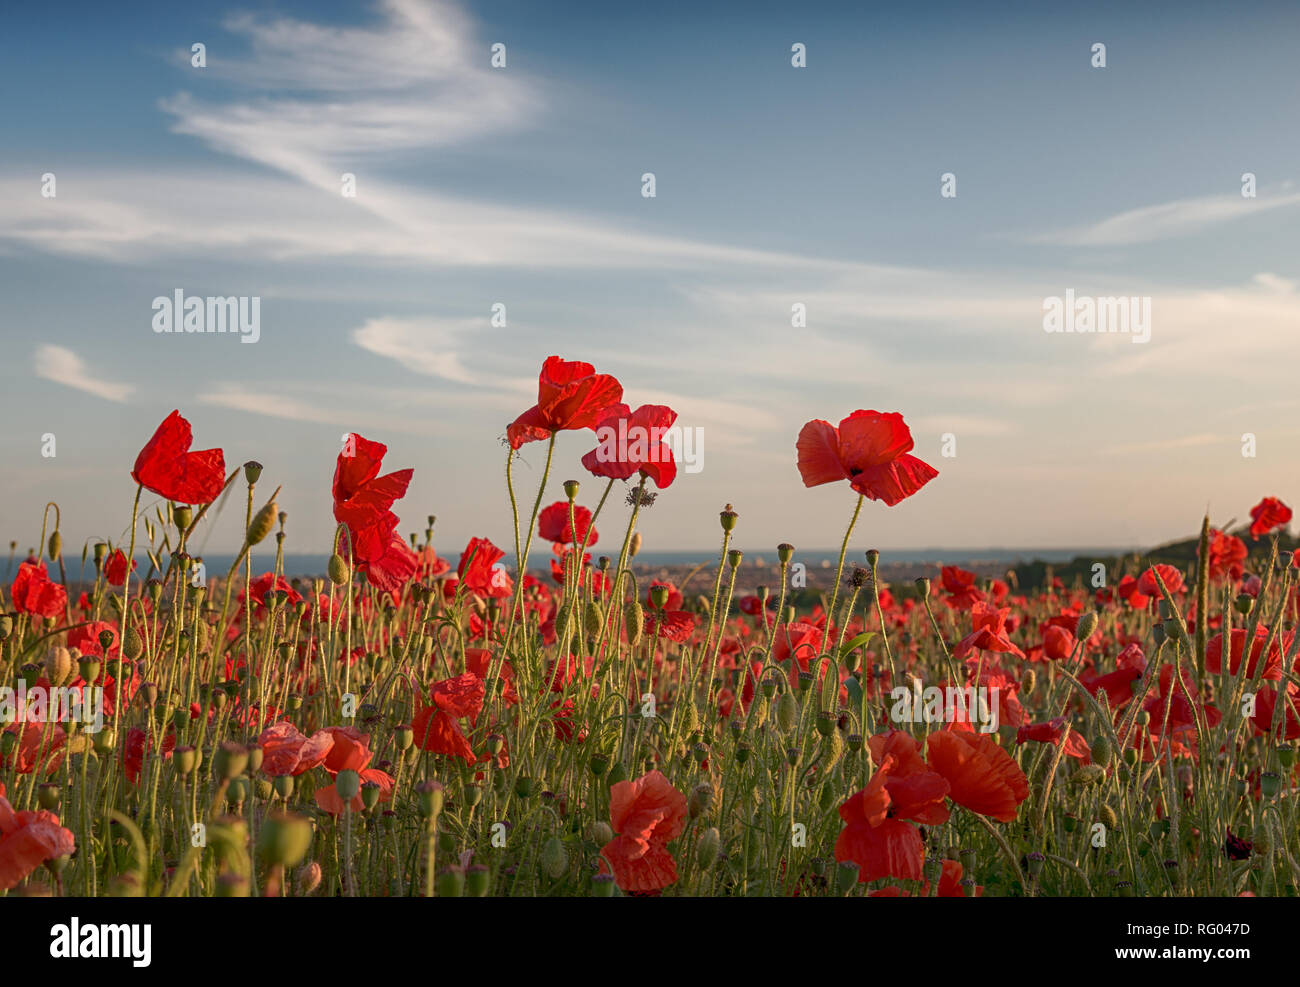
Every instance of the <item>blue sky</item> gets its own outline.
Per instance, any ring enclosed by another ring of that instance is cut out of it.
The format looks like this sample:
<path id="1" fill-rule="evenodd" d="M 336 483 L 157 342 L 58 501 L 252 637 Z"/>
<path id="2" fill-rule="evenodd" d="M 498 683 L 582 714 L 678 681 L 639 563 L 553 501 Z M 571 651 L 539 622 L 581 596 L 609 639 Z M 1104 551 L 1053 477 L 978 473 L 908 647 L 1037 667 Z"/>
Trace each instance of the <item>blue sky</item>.
<path id="1" fill-rule="evenodd" d="M 230 464 L 257 458 L 283 493 L 293 550 L 317 551 L 331 530 L 328 483 L 344 431 L 388 443 L 390 467 L 415 466 L 415 483 L 398 509 L 407 531 L 438 514 L 438 548 L 454 554 L 472 534 L 510 541 L 501 440 L 506 424 L 535 400 L 536 372 L 547 354 L 587 360 L 620 378 L 630 403 L 668 403 L 704 435 L 703 470 L 682 475 L 643 520 L 648 548 L 710 546 L 724 502 L 740 510 L 743 548 L 837 543 L 854 501 L 847 488 L 803 489 L 793 461 L 802 423 L 866 408 L 903 412 L 939 478 L 902 506 L 866 510 L 854 542 L 886 548 L 1144 544 L 1187 534 L 1207 509 L 1216 523 L 1242 517 L 1263 494 L 1296 499 L 1300 248 L 1299 10 L 1282 5 L 1043 5 L 866 7 L 776 4 L 557 5 L 396 1 L 380 4 L 152 4 L 16 9 L 0 42 L 0 290 L 1 538 L 34 543 L 44 501 L 60 501 L 67 541 L 121 535 L 129 517 L 131 461 L 158 422 L 176 406 L 194 423 L 197 447 L 223 446 Z M 261 340 L 153 333 L 151 300 L 175 292 L 261 297 Z M 1152 298 L 1152 339 L 1043 333 L 1043 300 L 1066 293 Z M 559 442 L 551 499 L 594 442 L 572 433 Z M 515 473 L 530 496 L 545 454 L 531 445 Z M 215 524 L 208 548 L 232 548 L 239 526 L 230 517 Z M 190 66 L 191 43 L 207 45 L 207 67 Z M 792 43 L 807 45 L 807 68 L 790 66 Z M 488 64 L 493 42 L 506 44 L 506 68 Z M 507 327 L 488 324 L 495 302 L 507 305 Z M 807 305 L 807 327 L 790 326 L 793 303 Z M 356 198 L 340 195 L 342 173 L 356 174 Z M 1257 197 L 1241 197 L 1242 173 L 1256 175 Z M 645 171 L 656 173 L 656 198 L 640 196 Z M 956 175 L 956 198 L 939 195 L 944 172 Z M 57 435 L 57 456 L 39 455 L 44 433 Z M 1106 68 L 1091 66 L 1093 43 L 1106 44 Z M 56 175 L 57 197 L 41 197 L 44 173 Z M 1244 432 L 1256 435 L 1257 456 L 1240 455 Z M 943 434 L 956 436 L 956 457 L 941 456 Z"/>

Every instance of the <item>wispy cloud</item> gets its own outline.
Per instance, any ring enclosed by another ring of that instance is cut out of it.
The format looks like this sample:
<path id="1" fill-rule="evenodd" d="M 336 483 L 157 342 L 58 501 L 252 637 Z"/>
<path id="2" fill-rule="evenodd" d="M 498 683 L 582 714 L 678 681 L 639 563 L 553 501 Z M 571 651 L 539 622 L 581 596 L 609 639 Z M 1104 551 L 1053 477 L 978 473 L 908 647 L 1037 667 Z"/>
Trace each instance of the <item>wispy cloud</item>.
<path id="1" fill-rule="evenodd" d="M 1300 192 L 1291 192 L 1284 188 L 1253 198 L 1244 198 L 1238 193 L 1189 198 L 1128 210 L 1090 224 L 1028 237 L 1029 242 L 1070 246 L 1110 247 L 1157 241 L 1191 234 L 1259 214 L 1300 204 Z"/>
<path id="2" fill-rule="evenodd" d="M 381 317 L 369 320 L 351 334 L 352 341 L 365 350 L 394 360 L 418 373 L 460 383 L 474 383 L 475 379 L 461 364 L 456 348 L 461 344 L 461 338 L 477 330 L 481 333 L 486 329 L 486 319 L 442 320 Z"/>
<path id="3" fill-rule="evenodd" d="M 96 396 L 109 401 L 120 403 L 125 401 L 135 389 L 132 385 L 107 381 L 95 374 L 76 353 L 65 347 L 49 344 L 39 346 L 35 353 L 34 368 L 37 376 Z"/>

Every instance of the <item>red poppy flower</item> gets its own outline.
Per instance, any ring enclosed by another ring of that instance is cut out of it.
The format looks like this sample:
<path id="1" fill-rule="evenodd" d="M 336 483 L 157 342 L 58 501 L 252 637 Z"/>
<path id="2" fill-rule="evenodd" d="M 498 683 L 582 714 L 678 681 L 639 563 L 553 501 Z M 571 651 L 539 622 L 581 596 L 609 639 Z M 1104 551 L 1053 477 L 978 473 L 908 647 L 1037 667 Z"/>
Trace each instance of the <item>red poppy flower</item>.
<path id="1" fill-rule="evenodd" d="M 1300 708 L 1300 688 L 1293 684 L 1288 684 L 1283 705 L 1283 711 L 1279 714 L 1276 710 L 1278 695 L 1276 687 L 1263 687 L 1256 694 L 1255 714 L 1252 719 L 1253 725 L 1261 735 L 1272 735 L 1273 740 L 1279 743 L 1283 740 L 1294 740 L 1300 737 L 1300 721 L 1295 710 Z M 1275 718 L 1278 724 L 1277 731 L 1273 734 Z"/>
<path id="2" fill-rule="evenodd" d="M 19 566 L 17 575 L 11 587 L 10 595 L 14 608 L 20 613 L 27 613 L 54 619 L 63 613 L 67 604 L 67 594 L 63 586 L 50 580 L 43 562 L 22 562 Z"/>
<path id="3" fill-rule="evenodd" d="M 0 754 L 0 767 L 7 767 L 19 774 L 35 773 L 46 775 L 52 774 L 60 767 L 67 752 L 65 746 L 67 735 L 63 728 L 56 724 L 50 728 L 48 724 L 30 721 L 10 723 L 0 734 L 17 735 L 18 741 L 10 754 Z"/>
<path id="4" fill-rule="evenodd" d="M 412 724 L 417 745 L 424 750 L 464 759 L 468 763 L 473 764 L 476 760 L 472 747 L 456 722 L 462 718 L 476 719 L 481 709 L 485 695 L 484 681 L 472 672 L 466 672 L 453 678 L 436 682 L 431 689 L 431 703 L 427 705 L 417 699 L 417 712 Z"/>
<path id="5" fill-rule="evenodd" d="M 675 861 L 666 844 L 683 832 L 687 815 L 687 799 L 656 769 L 637 779 L 618 782 L 610 788 L 610 823 L 617 835 L 602 848 L 602 871 L 607 861 L 616 883 L 623 891 L 659 891 L 678 880 Z"/>
<path id="6" fill-rule="evenodd" d="M 1153 598 L 1162 598 L 1159 585 L 1156 580 L 1157 573 L 1160 580 L 1171 595 L 1185 591 L 1186 587 L 1181 571 L 1171 565 L 1159 564 L 1150 567 L 1144 571 L 1138 580 L 1137 587 L 1139 592 Z"/>
<path id="7" fill-rule="evenodd" d="M 941 567 L 941 585 L 945 592 L 949 594 L 946 601 L 952 609 L 967 610 L 983 599 L 983 594 L 975 587 L 976 574 L 954 565 Z"/>
<path id="8" fill-rule="evenodd" d="M 249 589 L 241 593 L 239 598 L 241 602 L 250 597 L 254 603 L 264 608 L 268 606 L 267 597 L 276 592 L 284 592 L 286 596 L 286 603 L 296 604 L 301 601 L 302 597 L 283 576 L 279 576 L 272 572 L 267 572 L 255 578 L 250 585 Z"/>
<path id="9" fill-rule="evenodd" d="M 582 465 L 595 476 L 625 480 L 639 473 L 653 480 L 659 489 L 667 488 L 675 479 L 676 466 L 671 447 L 663 439 L 677 418 L 676 412 L 663 405 L 643 405 L 633 412 L 624 403 L 613 406 L 596 427 L 598 447 L 582 457 Z"/>
<path id="10" fill-rule="evenodd" d="M 688 640 L 695 629 L 695 619 L 691 613 L 684 611 L 677 611 L 650 609 L 644 613 L 644 633 L 648 635 L 658 634 L 660 638 L 680 643 Z"/>
<path id="11" fill-rule="evenodd" d="M 938 474 L 936 470 L 918 458 L 908 454 L 915 444 L 901 414 L 859 410 L 842 420 L 838 429 L 825 420 L 813 420 L 804 425 L 797 440 L 798 465 L 805 487 L 811 487 L 848 478 L 854 490 L 870 499 L 883 501 L 891 507 L 915 493 Z"/>
<path id="12" fill-rule="evenodd" d="M 396 500 L 405 495 L 413 473 L 409 468 L 379 475 L 387 446 L 352 433 L 338 457 L 332 487 L 335 520 L 348 526 L 349 546 L 354 561 L 372 585 L 382 592 L 397 592 L 416 572 L 418 563 L 414 552 L 396 530 L 400 519 L 391 509 Z"/>
<path id="13" fill-rule="evenodd" d="M 119 634 L 116 624 L 106 621 L 94 621 L 72 629 L 68 633 L 67 644 L 68 648 L 76 648 L 84 656 L 101 656 L 105 653 L 98 636 L 105 631 L 109 631 L 112 636 L 109 648 L 109 657 L 116 657 L 120 642 Z"/>
<path id="14" fill-rule="evenodd" d="M 132 727 L 127 733 L 121 757 L 125 775 L 132 784 L 138 784 L 146 756 L 153 745 L 147 732 L 139 727 Z M 176 735 L 174 730 L 169 729 L 162 739 L 161 750 L 164 758 L 170 758 L 176 745 Z"/>
<path id="15" fill-rule="evenodd" d="M 468 589 L 482 597 L 501 598 L 509 596 L 513 590 L 513 581 L 507 571 L 495 564 L 506 554 L 488 539 L 475 537 L 470 540 L 460 558 L 457 572 L 459 581 Z"/>
<path id="16" fill-rule="evenodd" d="M 566 361 L 557 356 L 549 356 L 544 363 L 539 376 L 538 404 L 519 416 L 507 429 L 507 438 L 513 450 L 518 450 L 524 443 L 547 439 L 559 430 L 593 429 L 612 407 L 622 400 L 622 386 L 613 376 L 595 373 L 592 364 L 576 361 Z"/>
<path id="17" fill-rule="evenodd" d="M 1150 602 L 1150 597 L 1139 591 L 1138 579 L 1130 575 L 1126 575 L 1121 579 L 1118 589 L 1119 595 L 1128 602 L 1132 608 L 1140 610 L 1145 608 Z"/>
<path id="18" fill-rule="evenodd" d="M 973 628 L 972 633 L 960 641 L 953 649 L 952 653 L 955 658 L 962 658 L 973 649 L 1014 654 L 1022 658 L 1024 654 L 1019 647 L 1010 640 L 1005 625 L 1010 609 L 995 607 L 983 602 L 972 605 L 971 612 Z"/>
<path id="19" fill-rule="evenodd" d="M 919 830 L 904 820 L 923 816 L 926 821 L 943 822 L 949 816 L 943 801 L 949 785 L 942 777 L 928 770 L 917 772 L 900 779 L 891 779 L 891 773 L 899 767 L 893 756 L 886 756 L 864 789 L 856 793 L 840 806 L 839 813 L 846 826 L 837 837 L 834 853 L 837 860 L 856 862 L 859 866 L 859 884 L 887 877 L 921 880 L 924 849 Z"/>
<path id="20" fill-rule="evenodd" d="M 1074 635 L 1067 629 L 1058 625 L 1045 625 L 1042 632 L 1044 657 L 1053 661 L 1067 659 L 1073 651 L 1076 643 Z"/>
<path id="21" fill-rule="evenodd" d="M 120 549 L 116 549 L 104 565 L 105 578 L 110 585 L 120 587 L 124 585 L 127 577 L 127 560 L 125 555 Z M 136 569 L 138 564 L 134 559 L 129 567 L 133 573 Z"/>
<path id="22" fill-rule="evenodd" d="M 191 452 L 192 434 L 190 423 L 175 409 L 159 427 L 137 457 L 132 474 L 137 483 L 156 494 L 169 500 L 186 504 L 208 504 L 220 494 L 225 482 L 225 467 L 223 451 L 218 448 Z"/>
<path id="23" fill-rule="evenodd" d="M 945 778 L 950 786 L 949 799 L 971 810 L 1004 822 L 1010 822 L 1016 818 L 1018 807 L 1029 795 L 1028 782 L 1019 766 L 988 734 L 949 730 L 944 730 L 929 734 L 927 741 L 927 753 L 930 767 Z"/>
<path id="24" fill-rule="evenodd" d="M 1066 730 L 1067 717 L 1061 716 L 1046 722 L 1026 725 L 1017 728 L 1016 744 L 1023 744 L 1030 741 L 1055 745 L 1059 743 Z M 1064 755 L 1076 758 L 1086 764 L 1091 762 L 1089 745 L 1078 731 L 1069 728 L 1069 734 L 1064 746 Z"/>
<path id="25" fill-rule="evenodd" d="M 1274 638 L 1265 663 L 1262 679 L 1272 681 L 1281 680 L 1283 653 L 1289 652 L 1295 631 L 1291 631 Z M 1235 627 L 1231 632 L 1231 644 L 1229 650 L 1228 673 L 1237 676 L 1240 667 L 1247 636 L 1247 630 Z M 1269 628 L 1257 624 L 1245 675 L 1254 678 L 1264 647 L 1270 636 Z M 1209 640 L 1206 653 L 1206 670 L 1219 675 L 1222 669 L 1223 633 L 1219 632 Z"/>
<path id="26" fill-rule="evenodd" d="M 362 785 L 369 783 L 377 785 L 380 791 L 379 798 L 380 803 L 391 801 L 395 779 L 382 770 L 367 767 L 374 756 L 369 747 L 369 736 L 354 727 L 329 727 L 324 729 L 333 736 L 333 743 L 326 755 L 323 766 L 335 778 L 340 771 L 349 770 L 357 772 Z M 320 808 L 332 815 L 340 815 L 346 808 L 335 783 L 315 791 L 315 800 Z M 360 790 L 346 806 L 357 812 L 364 810 L 364 803 Z"/>
<path id="27" fill-rule="evenodd" d="M 557 501 L 541 511 L 538 517 L 538 533 L 540 537 L 553 543 L 575 545 L 581 544 L 585 541 L 588 548 L 594 546 L 598 539 L 598 532 L 591 527 L 592 513 L 588 508 L 578 505 L 573 505 L 573 525 L 570 524 L 570 504 L 566 501 Z"/>
<path id="28" fill-rule="evenodd" d="M 1250 514 L 1252 521 L 1250 533 L 1255 540 L 1281 526 L 1288 524 L 1292 518 L 1292 510 L 1279 499 L 1272 497 L 1266 497 L 1251 509 Z"/>
<path id="29" fill-rule="evenodd" d="M 12 806 L 4 796 L 0 794 L 0 890 L 11 890 L 47 861 L 72 854 L 75 850 L 75 836 L 70 830 L 61 826 L 58 815 L 43 810 L 15 812 Z"/>
<path id="30" fill-rule="evenodd" d="M 1248 552 L 1246 544 L 1240 539 L 1217 530 L 1210 530 L 1208 547 L 1208 571 L 1210 580 L 1238 579 L 1244 574 L 1244 565 Z"/>

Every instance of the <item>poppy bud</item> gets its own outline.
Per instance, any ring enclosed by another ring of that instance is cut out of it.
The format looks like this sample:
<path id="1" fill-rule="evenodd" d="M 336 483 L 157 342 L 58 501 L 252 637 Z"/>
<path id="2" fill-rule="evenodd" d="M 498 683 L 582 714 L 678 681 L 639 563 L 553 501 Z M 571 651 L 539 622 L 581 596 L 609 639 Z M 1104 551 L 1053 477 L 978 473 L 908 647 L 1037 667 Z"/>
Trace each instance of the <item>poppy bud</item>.
<path id="1" fill-rule="evenodd" d="M 334 552 L 329 559 L 327 568 L 329 580 L 335 585 L 342 585 L 348 581 L 348 565 L 342 555 Z"/>
<path id="2" fill-rule="evenodd" d="M 293 792 L 295 783 L 293 775 L 278 775 L 273 779 L 272 786 L 274 791 L 283 801 L 287 801 Z"/>
<path id="3" fill-rule="evenodd" d="M 539 855 L 539 863 L 542 871 L 554 880 L 559 880 L 568 871 L 568 855 L 563 843 L 558 837 L 551 837 L 544 843 Z"/>
<path id="4" fill-rule="evenodd" d="M 796 725 L 799 715 L 799 702 L 790 691 L 785 691 L 778 701 L 776 712 L 777 723 L 783 733 L 790 733 Z"/>
<path id="5" fill-rule="evenodd" d="M 322 877 L 322 867 L 317 861 L 310 861 L 299 868 L 295 876 L 298 896 L 304 896 L 309 895 L 320 885 Z"/>
<path id="6" fill-rule="evenodd" d="M 625 630 L 630 647 L 636 648 L 642 640 L 644 629 L 644 609 L 638 601 L 633 600 L 626 604 L 624 611 Z"/>
<path id="7" fill-rule="evenodd" d="M 587 826 L 586 834 L 589 841 L 602 847 L 613 839 L 613 831 L 609 824 L 603 821 L 594 821 Z"/>
<path id="8" fill-rule="evenodd" d="M 1105 777 L 1105 769 L 1096 764 L 1081 765 L 1076 772 L 1073 779 L 1074 783 L 1080 786 L 1090 786 L 1102 782 Z"/>
<path id="9" fill-rule="evenodd" d="M 1109 736 L 1105 734 L 1101 734 L 1093 740 L 1090 749 L 1092 763 L 1104 769 L 1108 767 L 1113 754 L 1113 748 Z"/>
<path id="10" fill-rule="evenodd" d="M 1098 613 L 1094 610 L 1086 610 L 1077 620 L 1075 636 L 1078 641 L 1086 641 L 1096 630 L 1098 623 Z"/>
<path id="11" fill-rule="evenodd" d="M 584 623 L 587 634 L 592 637 L 598 636 L 601 632 L 603 621 L 602 614 L 599 605 L 593 601 L 588 603 L 584 616 Z"/>
<path id="12" fill-rule="evenodd" d="M 701 870 L 707 870 L 717 859 L 720 849 L 720 834 L 717 827 L 710 827 L 701 834 L 697 847 L 697 863 Z"/>
<path id="13" fill-rule="evenodd" d="M 48 544 L 48 554 L 51 561 L 57 560 L 61 554 L 62 540 L 60 532 L 56 529 L 49 537 Z"/>
<path id="14" fill-rule="evenodd" d="M 277 509 L 275 498 L 278 494 L 278 489 L 272 497 L 254 516 L 248 527 L 246 535 L 246 545 L 251 546 L 259 544 L 270 532 L 273 526 Z"/>
<path id="15" fill-rule="evenodd" d="M 615 884 L 612 874 L 598 874 L 592 878 L 591 891 L 593 897 L 613 897 L 615 892 Z"/>
<path id="16" fill-rule="evenodd" d="M 134 661 L 140 657 L 144 649 L 143 641 L 137 630 L 133 627 L 128 627 L 123 638 L 121 653 L 127 660 Z"/>
<path id="17" fill-rule="evenodd" d="M 606 778 L 606 782 L 610 787 L 627 779 L 627 770 L 621 761 L 615 763 L 611 768 Z"/>
<path id="18" fill-rule="evenodd" d="M 44 664 L 46 677 L 52 686 L 58 687 L 71 678 L 73 669 L 73 660 L 71 654 L 67 648 L 55 645 L 49 648 L 46 655 Z"/>
<path id="19" fill-rule="evenodd" d="M 789 765 L 794 766 L 799 762 L 800 749 L 796 747 L 791 747 L 786 750 L 785 754 L 786 760 Z"/>
<path id="20" fill-rule="evenodd" d="M 1099 821 L 1103 823 L 1108 829 L 1113 830 L 1119 828 L 1119 819 L 1113 807 L 1106 803 L 1101 803 L 1098 807 L 1098 813 Z"/>
<path id="21" fill-rule="evenodd" d="M 719 515 L 721 525 L 724 531 L 731 532 L 736 526 L 739 516 L 734 510 L 731 504 L 727 504 Z"/>
<path id="22" fill-rule="evenodd" d="M 629 543 L 629 558 L 634 558 L 639 552 L 642 546 L 642 535 L 639 531 L 634 533 Z"/>
<path id="23" fill-rule="evenodd" d="M 748 759 L 751 752 L 751 748 L 749 744 L 742 742 L 737 745 L 734 753 L 737 762 L 743 765 Z"/>
<path id="24" fill-rule="evenodd" d="M 97 542 L 93 547 L 93 559 L 97 569 L 101 567 L 103 559 L 107 556 L 108 546 L 105 542 Z"/>
<path id="25" fill-rule="evenodd" d="M 786 543 L 782 543 L 777 546 L 778 561 L 783 564 L 788 564 L 792 559 L 795 550 L 793 545 Z"/>
<path id="26" fill-rule="evenodd" d="M 1237 596 L 1234 605 L 1234 607 L 1239 614 L 1245 615 L 1249 615 L 1253 608 L 1255 603 L 1254 597 L 1244 593 Z"/>
<path id="27" fill-rule="evenodd" d="M 60 802 L 60 786 L 54 783 L 41 783 L 37 791 L 39 803 L 44 810 L 51 812 L 56 812 Z"/>

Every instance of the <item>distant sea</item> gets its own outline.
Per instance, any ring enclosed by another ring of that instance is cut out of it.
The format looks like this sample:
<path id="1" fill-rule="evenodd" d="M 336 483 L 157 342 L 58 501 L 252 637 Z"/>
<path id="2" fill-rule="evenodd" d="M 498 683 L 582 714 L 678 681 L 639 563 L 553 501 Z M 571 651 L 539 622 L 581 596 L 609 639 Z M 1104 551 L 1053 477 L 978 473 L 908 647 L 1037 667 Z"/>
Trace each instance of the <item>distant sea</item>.
<path id="1" fill-rule="evenodd" d="M 881 550 L 881 563 L 952 565 L 970 565 L 978 563 L 995 563 L 1010 566 L 1036 561 L 1059 563 L 1081 556 L 1100 557 L 1119 555 L 1138 550 L 1133 548 L 1066 547 L 1062 548 L 1007 548 Z M 694 565 L 718 560 L 718 548 L 696 551 L 642 551 L 634 559 L 634 565 L 668 568 Z M 291 576 L 311 577 L 325 574 L 328 560 L 325 554 L 290 554 L 285 555 L 284 571 Z M 839 548 L 809 550 L 796 550 L 795 559 L 811 567 L 836 563 Z M 234 555 L 227 553 L 208 553 L 203 558 L 210 575 L 224 575 L 234 560 Z M 548 545 L 534 543 L 529 567 L 531 571 L 548 572 L 552 555 Z M 739 545 L 747 560 L 776 564 L 775 545 L 754 549 Z M 254 573 L 259 574 L 271 569 L 274 553 L 262 551 L 254 557 Z M 598 545 L 591 553 L 594 560 L 605 554 L 616 560 L 619 546 Z M 862 561 L 863 549 L 854 549 L 845 557 L 848 562 Z M 146 557 L 137 555 L 140 575 L 148 571 L 150 563 Z M 73 579 L 80 559 L 69 559 L 69 576 Z M 460 552 L 446 556 L 454 568 L 459 562 Z M 503 563 L 513 568 L 513 551 L 508 551 Z"/>

